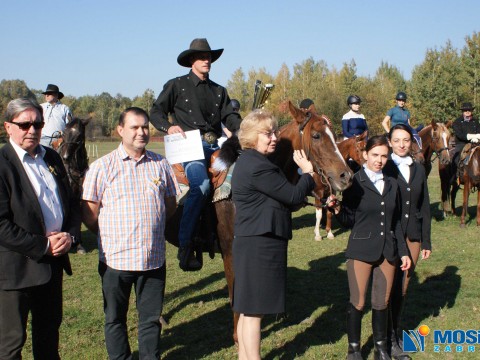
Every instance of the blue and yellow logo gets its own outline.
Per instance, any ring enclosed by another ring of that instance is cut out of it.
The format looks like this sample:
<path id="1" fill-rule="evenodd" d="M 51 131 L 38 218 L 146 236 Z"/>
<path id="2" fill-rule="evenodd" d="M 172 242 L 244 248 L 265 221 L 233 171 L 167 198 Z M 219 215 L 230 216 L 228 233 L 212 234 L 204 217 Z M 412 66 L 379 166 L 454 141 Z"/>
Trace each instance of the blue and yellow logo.
<path id="1" fill-rule="evenodd" d="M 425 350 L 425 338 L 430 332 L 430 328 L 426 325 L 421 325 L 417 330 L 413 330 L 403 331 L 403 351 L 406 352 L 419 352 L 417 351 L 424 352 Z"/>

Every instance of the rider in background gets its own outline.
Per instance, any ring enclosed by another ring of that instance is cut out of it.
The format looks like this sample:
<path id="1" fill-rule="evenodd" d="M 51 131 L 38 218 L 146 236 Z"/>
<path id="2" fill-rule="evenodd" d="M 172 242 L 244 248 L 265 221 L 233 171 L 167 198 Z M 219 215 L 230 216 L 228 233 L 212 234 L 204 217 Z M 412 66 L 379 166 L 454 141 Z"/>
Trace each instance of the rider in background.
<path id="1" fill-rule="evenodd" d="M 360 105 L 362 101 L 360 97 L 356 95 L 350 95 L 347 99 L 347 104 L 350 109 L 347 113 L 343 115 L 342 122 L 342 130 L 344 138 L 345 139 L 360 135 L 364 132 L 368 130 L 368 126 L 364 115 L 360 111 Z"/>
<path id="2" fill-rule="evenodd" d="M 480 143 L 480 125 L 478 119 L 473 116 L 473 110 L 476 108 L 469 102 L 465 102 L 460 109 L 462 111 L 462 115 L 455 120 L 452 126 L 455 136 L 455 145 L 453 158 L 454 174 L 460 173 L 463 169 L 463 165 L 460 161 L 462 151 L 467 143 Z"/>
<path id="3" fill-rule="evenodd" d="M 42 136 L 40 141 L 41 145 L 51 147 L 52 139 L 56 139 L 60 137 L 62 132 L 65 130 L 66 124 L 72 120 L 72 114 L 70 108 L 66 105 L 61 103 L 60 101 L 65 95 L 60 91 L 58 86 L 53 84 L 48 84 L 46 90 L 42 93 L 45 97 L 45 102 L 41 104 L 43 110 L 43 114 L 45 125 L 42 131 Z"/>
<path id="4" fill-rule="evenodd" d="M 412 133 L 414 138 L 418 144 L 420 148 L 422 148 L 422 144 L 420 136 L 418 134 L 418 130 L 413 128 L 410 123 L 411 116 L 409 111 L 405 107 L 407 96 L 405 92 L 398 92 L 395 99 L 396 99 L 397 105 L 389 110 L 388 110 L 387 114 L 382 122 L 382 125 L 387 135 L 392 127 L 398 124 L 404 124 L 408 126 L 412 129 Z"/>

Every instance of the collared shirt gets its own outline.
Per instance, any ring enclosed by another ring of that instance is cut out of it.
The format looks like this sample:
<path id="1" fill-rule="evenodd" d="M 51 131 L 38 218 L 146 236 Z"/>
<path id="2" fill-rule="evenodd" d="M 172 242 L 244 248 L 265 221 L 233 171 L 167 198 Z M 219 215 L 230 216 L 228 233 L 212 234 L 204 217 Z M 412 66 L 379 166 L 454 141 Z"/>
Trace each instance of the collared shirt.
<path id="1" fill-rule="evenodd" d="M 141 271 L 159 268 L 165 263 L 165 239 L 164 235 L 166 216 L 164 198 L 176 196 L 180 191 L 173 171 L 167 160 L 158 154 L 148 151 L 137 161 L 130 157 L 121 143 L 117 149 L 92 163 L 87 173 L 83 186 L 83 193 L 82 198 L 87 201 L 100 202 L 100 210 L 98 219 L 99 231 L 98 235 L 99 259 L 110 267 L 118 270 L 135 271 Z"/>
<path id="2" fill-rule="evenodd" d="M 241 118 L 237 112 L 233 111 L 227 91 L 225 88 L 208 79 L 204 81 L 200 80 L 191 70 L 188 75 L 183 76 L 172 79 L 167 82 L 154 104 L 151 111 L 151 123 L 159 130 L 167 132 L 169 127 L 173 125 L 179 125 L 184 131 L 193 130 L 200 130 L 201 134 L 208 132 L 215 132 L 219 138 L 222 134 L 221 123 L 224 123 L 229 130 L 233 132 L 239 129 Z M 169 116 L 172 116 L 173 124 L 169 122 Z"/>
<path id="3" fill-rule="evenodd" d="M 395 164 L 398 168 L 403 177 L 408 184 L 410 180 L 410 166 L 413 162 L 413 159 L 409 156 L 401 157 L 397 155 L 393 153 L 392 152 L 391 157 Z"/>
<path id="4" fill-rule="evenodd" d="M 69 120 L 72 116 L 71 112 L 68 106 L 58 101 L 53 105 L 47 102 L 41 104 L 43 109 L 43 113 L 45 124 L 44 128 L 42 130 L 41 144 L 45 146 L 50 146 L 52 137 L 57 135 L 56 133 L 63 132 Z"/>
<path id="5" fill-rule="evenodd" d="M 374 172 L 367 168 L 366 164 L 364 164 L 363 167 L 365 171 L 365 172 L 380 194 L 383 194 L 384 186 L 384 176 L 382 171 L 376 172 Z"/>
<path id="6" fill-rule="evenodd" d="M 390 127 L 392 127 L 398 124 L 403 124 L 409 126 L 408 120 L 410 119 L 410 112 L 405 108 L 397 105 L 393 108 L 390 109 L 387 113 L 387 114 L 390 118 Z"/>
<path id="7" fill-rule="evenodd" d="M 57 232 L 61 231 L 63 222 L 63 209 L 58 190 L 57 184 L 51 171 L 45 162 L 44 158 L 46 151 L 41 145 L 37 146 L 37 152 L 34 158 L 10 139 L 10 142 L 19 158 L 23 166 L 36 194 L 41 208 L 46 230 L 45 236 L 49 236 L 50 232 Z"/>

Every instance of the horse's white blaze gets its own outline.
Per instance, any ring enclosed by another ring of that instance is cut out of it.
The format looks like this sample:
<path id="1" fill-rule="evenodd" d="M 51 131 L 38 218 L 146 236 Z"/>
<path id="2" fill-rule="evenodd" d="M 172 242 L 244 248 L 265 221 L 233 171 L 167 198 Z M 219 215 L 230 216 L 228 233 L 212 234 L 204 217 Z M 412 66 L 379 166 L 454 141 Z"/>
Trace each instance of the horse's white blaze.
<path id="1" fill-rule="evenodd" d="M 442 135 L 444 146 L 447 150 L 447 154 L 449 155 L 449 150 L 447 142 L 447 134 L 444 132 L 443 131 Z"/>
<path id="2" fill-rule="evenodd" d="M 329 127 L 327 127 L 326 131 L 331 140 L 334 145 L 335 149 L 335 152 L 340 159 L 343 163 L 345 166 L 346 164 L 346 163 L 338 148 L 334 138 L 334 136 Z"/>

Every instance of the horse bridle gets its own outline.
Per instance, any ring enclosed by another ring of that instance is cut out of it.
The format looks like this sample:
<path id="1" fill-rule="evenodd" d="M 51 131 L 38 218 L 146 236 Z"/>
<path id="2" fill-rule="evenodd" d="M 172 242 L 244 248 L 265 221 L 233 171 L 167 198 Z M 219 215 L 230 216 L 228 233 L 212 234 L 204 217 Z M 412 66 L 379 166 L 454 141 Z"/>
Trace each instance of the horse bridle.
<path id="1" fill-rule="evenodd" d="M 306 126 L 312 118 L 312 114 L 309 112 L 307 112 L 304 121 L 300 124 L 299 129 L 300 139 L 301 137 L 302 149 L 304 150 L 307 160 L 311 161 L 314 167 L 314 171 L 320 178 L 322 183 L 329 188 L 330 193 L 332 193 L 332 187 L 324 171 L 320 168 L 316 162 L 312 162 L 310 158 L 310 148 L 306 148 L 304 137 L 304 130 Z M 327 199 L 320 199 L 321 202 L 325 204 Z M 317 197 L 315 193 L 314 192 L 314 196 Z M 312 204 L 306 203 L 310 205 Z"/>
<path id="2" fill-rule="evenodd" d="M 439 150 L 433 149 L 433 153 L 436 155 L 433 159 L 430 160 L 431 164 L 432 163 L 440 156 L 443 151 L 447 151 L 449 150 L 448 146 L 441 147 Z M 435 147 L 440 137 L 438 136 L 436 136 L 436 129 L 435 131 L 432 127 L 432 144 L 435 144 Z M 431 147 L 433 148 L 433 146 Z"/>

